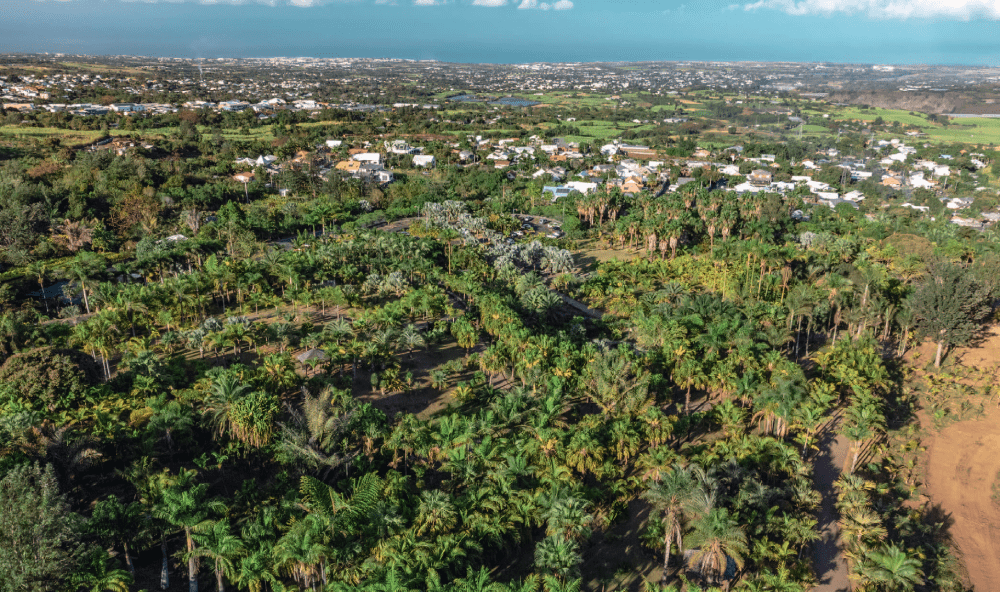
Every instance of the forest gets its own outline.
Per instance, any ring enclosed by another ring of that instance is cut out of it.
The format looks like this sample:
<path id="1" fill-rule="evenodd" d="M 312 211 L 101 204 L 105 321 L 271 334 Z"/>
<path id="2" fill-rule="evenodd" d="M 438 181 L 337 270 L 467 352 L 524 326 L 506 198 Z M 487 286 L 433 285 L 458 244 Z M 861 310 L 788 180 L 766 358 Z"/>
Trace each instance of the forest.
<path id="1" fill-rule="evenodd" d="M 504 172 L 485 164 L 458 165 L 452 151 L 468 147 L 481 107 L 469 107 L 468 118 L 450 125 L 455 138 L 423 138 L 444 164 L 426 173 L 399 163 L 392 185 L 316 175 L 311 165 L 234 183 L 234 157 L 273 152 L 286 160 L 334 136 L 356 146 L 365 138 L 449 133 L 411 109 L 390 117 L 337 111 L 267 120 L 189 112 L 134 121 L 104 119 L 142 145 L 117 153 L 51 139 L 7 140 L 0 160 L 0 536 L 0 590 L 93 591 L 157 590 L 570 592 L 580 590 L 686 590 L 807 591 L 821 583 L 825 522 L 835 522 L 853 589 L 877 591 L 967 590 L 940 507 L 921 503 L 915 473 L 917 415 L 924 404 L 912 384 L 954 367 L 953 351 L 985 339 L 1000 289 L 1000 233 L 975 231 L 896 207 L 826 207 L 800 192 L 736 194 L 714 167 L 667 194 L 603 189 L 550 202 L 528 164 Z M 785 139 L 742 137 L 748 156 L 774 152 L 785 163 L 858 138 Z M 646 136 L 661 150 L 693 151 L 690 135 L 664 125 Z M 526 131 L 545 124 L 545 112 L 511 108 L 503 117 Z M 32 116 L 37 124 L 73 131 L 100 121 Z M 842 466 L 831 465 L 829 438 L 850 443 Z M 560 222 L 564 237 L 537 232 L 542 217 Z M 914 365 L 912 351 L 930 343 L 934 357 Z M 585 149 L 579 170 L 607 160 Z M 719 105 L 712 118 L 745 117 Z"/>

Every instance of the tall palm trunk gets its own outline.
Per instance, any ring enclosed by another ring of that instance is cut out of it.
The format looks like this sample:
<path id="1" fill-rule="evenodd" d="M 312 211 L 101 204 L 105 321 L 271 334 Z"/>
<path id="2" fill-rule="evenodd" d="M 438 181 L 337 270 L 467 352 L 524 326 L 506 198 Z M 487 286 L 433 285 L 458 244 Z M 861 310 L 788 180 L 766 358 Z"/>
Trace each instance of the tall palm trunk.
<path id="1" fill-rule="evenodd" d="M 666 588 L 668 581 L 668 569 L 670 556 L 671 542 L 671 537 L 669 531 L 664 541 L 665 546 L 663 566 L 660 584 L 661 588 Z"/>
<path id="2" fill-rule="evenodd" d="M 215 572 L 218 592 L 225 592 L 224 579 L 222 567 L 217 559 L 216 564 Z"/>
<path id="3" fill-rule="evenodd" d="M 133 576 L 133 580 L 135 573 L 135 569 L 130 553 L 129 548 L 127 543 L 123 543 L 125 562 L 128 570 Z"/>
<path id="4" fill-rule="evenodd" d="M 169 580 L 168 559 L 165 535 L 161 532 L 161 548 L 162 558 L 160 582 L 160 586 L 161 590 L 167 590 L 170 586 Z"/>
<path id="5" fill-rule="evenodd" d="M 193 555 L 194 547 L 194 542 L 191 536 L 191 531 L 190 527 L 185 527 L 185 533 L 188 553 L 189 555 L 188 561 L 189 583 L 189 592 L 198 592 L 197 565 L 197 558 Z"/>

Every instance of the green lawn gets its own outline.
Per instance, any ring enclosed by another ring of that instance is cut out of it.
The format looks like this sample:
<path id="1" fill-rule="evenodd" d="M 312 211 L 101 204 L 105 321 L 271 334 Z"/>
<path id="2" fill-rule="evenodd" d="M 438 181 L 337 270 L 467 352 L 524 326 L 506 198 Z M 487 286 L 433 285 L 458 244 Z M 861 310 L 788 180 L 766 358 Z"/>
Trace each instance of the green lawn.
<path id="1" fill-rule="evenodd" d="M 929 122 L 922 114 L 911 115 L 909 111 L 875 108 L 866 111 L 856 107 L 834 107 L 824 113 L 830 113 L 830 118 L 837 121 L 850 120 L 873 121 L 879 117 L 888 122 L 898 122 L 903 125 L 913 126 L 917 127 L 926 134 L 929 141 L 978 144 L 1000 143 L 1000 120 L 988 118 L 970 118 L 953 120 L 947 127 Z M 805 132 L 820 132 L 822 128 L 816 125 L 806 125 Z M 897 133 L 880 133 L 879 137 L 903 137 L 903 131 Z M 815 117 L 819 116 L 823 112 L 806 109 L 803 113 Z"/>
<path id="2" fill-rule="evenodd" d="M 982 144 L 1000 144 L 1000 119 L 982 118 L 953 119 L 948 127 L 933 125 L 925 127 L 923 131 L 927 134 L 930 139 L 946 142 L 956 142 Z"/>

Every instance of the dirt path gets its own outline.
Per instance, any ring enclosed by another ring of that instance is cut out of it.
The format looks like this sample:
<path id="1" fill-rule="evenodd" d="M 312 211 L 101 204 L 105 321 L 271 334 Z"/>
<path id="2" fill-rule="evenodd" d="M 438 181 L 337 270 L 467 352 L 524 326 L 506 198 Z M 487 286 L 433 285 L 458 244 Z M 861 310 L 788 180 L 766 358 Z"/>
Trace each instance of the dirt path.
<path id="1" fill-rule="evenodd" d="M 974 590 L 979 591 L 995 590 L 1000 579 L 1000 505 L 993 499 L 995 487 L 1000 487 L 997 480 L 1000 468 L 1000 411 L 990 408 L 987 412 L 987 417 L 980 420 L 955 423 L 925 441 L 927 448 L 927 464 L 926 489 L 933 504 L 939 504 L 952 521 L 950 532 Z"/>
<path id="2" fill-rule="evenodd" d="M 819 583 L 813 590 L 817 592 L 850 592 L 849 570 L 838 541 L 839 530 L 837 525 L 836 498 L 834 484 L 839 477 L 848 459 L 850 443 L 846 437 L 836 434 L 842 417 L 837 415 L 827 424 L 820 442 L 820 450 L 814 462 L 816 488 L 822 495 L 818 525 L 820 536 L 814 547 L 814 566 Z"/>

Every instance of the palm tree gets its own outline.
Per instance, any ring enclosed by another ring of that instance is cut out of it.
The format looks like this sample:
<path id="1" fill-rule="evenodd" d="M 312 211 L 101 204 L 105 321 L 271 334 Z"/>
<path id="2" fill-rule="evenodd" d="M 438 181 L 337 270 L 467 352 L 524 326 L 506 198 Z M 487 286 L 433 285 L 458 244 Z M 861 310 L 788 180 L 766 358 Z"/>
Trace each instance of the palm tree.
<path id="1" fill-rule="evenodd" d="M 105 258 L 95 253 L 84 251 L 77 254 L 74 258 L 67 262 L 64 273 L 66 277 L 80 282 L 86 313 L 90 313 L 87 284 L 93 277 L 103 272 L 107 267 L 107 262 Z"/>
<path id="2" fill-rule="evenodd" d="M 210 394 L 206 399 L 203 413 L 209 417 L 215 434 L 220 437 L 233 431 L 232 419 L 231 414 L 233 405 L 248 393 L 249 386 L 240 382 L 239 378 L 233 374 L 223 374 L 215 379 L 210 388 Z"/>
<path id="3" fill-rule="evenodd" d="M 197 532 L 193 534 L 195 541 L 201 546 L 194 551 L 200 557 L 204 557 L 213 562 L 213 567 L 216 578 L 218 592 L 224 592 L 224 577 L 234 577 L 236 571 L 234 562 L 244 551 L 243 543 L 239 538 L 231 534 L 228 520 L 221 520 L 213 523 L 205 530 L 200 533 Z"/>
<path id="4" fill-rule="evenodd" d="M 686 467 L 677 467 L 668 473 L 660 475 L 660 480 L 653 483 L 642 497 L 651 503 L 655 512 L 659 514 L 663 529 L 664 559 L 661 586 L 667 586 L 671 545 L 676 544 L 679 552 L 683 553 L 683 536 L 684 524 L 689 516 L 699 494 L 699 487 L 693 471 Z"/>
<path id="5" fill-rule="evenodd" d="M 563 580 L 569 580 L 579 576 L 582 559 L 577 541 L 558 534 L 547 537 L 538 544 L 535 550 L 535 564 L 537 568 L 553 574 Z"/>
<path id="6" fill-rule="evenodd" d="M 83 558 L 82 564 L 72 578 L 74 589 L 84 588 L 88 592 L 129 592 L 129 588 L 133 581 L 133 577 L 127 571 L 120 568 L 115 560 L 108 555 L 105 551 L 99 548 L 95 548 Z"/>
<path id="7" fill-rule="evenodd" d="M 309 515 L 306 519 L 293 523 L 292 528 L 274 545 L 273 554 L 276 567 L 288 574 L 301 586 L 313 589 L 317 581 L 325 579 L 325 570 L 317 569 L 327 558 L 330 550 L 324 543 L 325 535 L 322 521 Z"/>
<path id="8" fill-rule="evenodd" d="M 742 530 L 735 519 L 724 508 L 713 508 L 692 522 L 693 531 L 688 540 L 689 547 L 696 548 L 691 560 L 696 563 L 701 576 L 713 584 L 720 577 L 725 575 L 730 558 L 739 570 L 744 564 L 743 557 L 748 551 L 746 534 Z"/>
<path id="9" fill-rule="evenodd" d="M 188 562 L 189 592 L 198 592 L 198 559 L 193 533 L 208 526 L 207 519 L 211 511 L 223 511 L 225 508 L 222 502 L 209 500 L 205 497 L 210 484 L 204 483 L 192 486 L 187 483 L 180 483 L 164 490 L 159 505 L 156 509 L 157 515 L 171 525 L 183 529 L 186 541 L 186 557 Z"/>
<path id="10" fill-rule="evenodd" d="M 39 298 L 44 304 L 47 314 L 49 311 L 48 300 L 45 296 L 45 291 L 44 284 L 49 272 L 47 263 L 40 261 L 34 261 L 27 266 L 26 270 L 37 279 L 40 289 Z"/>
<path id="11" fill-rule="evenodd" d="M 398 343 L 406 348 L 408 357 L 412 359 L 412 354 L 413 350 L 419 347 L 424 347 L 426 344 L 424 337 L 420 333 L 411 323 L 401 330 L 398 336 Z"/>
<path id="12" fill-rule="evenodd" d="M 885 592 L 903 592 L 912 590 L 923 581 L 919 560 L 910 556 L 907 552 L 893 544 L 883 546 L 880 550 L 868 552 L 863 561 L 857 563 L 854 567 L 854 575 L 864 589 Z"/>
<path id="13" fill-rule="evenodd" d="M 122 546 L 126 565 L 130 573 L 134 575 L 135 571 L 130 552 L 129 545 L 136 538 L 138 525 L 141 519 L 142 509 L 140 503 L 134 502 L 127 505 L 123 504 L 114 494 L 107 499 L 99 502 L 95 505 L 90 522 L 89 528 L 105 540 Z"/>
<path id="14" fill-rule="evenodd" d="M 456 523 L 458 517 L 450 497 L 446 492 L 439 490 L 431 490 L 422 492 L 417 517 L 414 523 L 417 535 L 434 534 L 439 534 L 451 529 Z"/>
<path id="15" fill-rule="evenodd" d="M 590 526 L 595 518 L 587 512 L 588 503 L 576 497 L 566 497 L 555 502 L 542 516 L 547 524 L 546 535 L 561 535 L 572 540 L 578 540 L 586 539 L 590 534 Z"/>
<path id="16" fill-rule="evenodd" d="M 63 246 L 73 253 L 77 252 L 86 245 L 91 243 L 93 235 L 93 229 L 89 227 L 81 221 L 71 221 L 67 219 L 61 225 L 56 228 L 56 233 L 53 237 L 55 242 Z"/>

